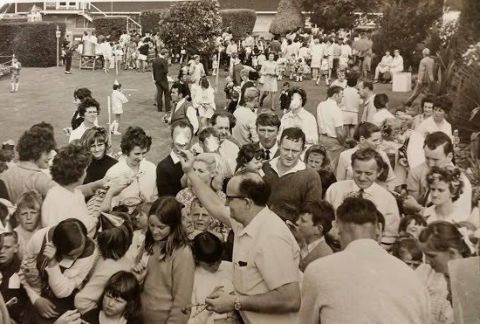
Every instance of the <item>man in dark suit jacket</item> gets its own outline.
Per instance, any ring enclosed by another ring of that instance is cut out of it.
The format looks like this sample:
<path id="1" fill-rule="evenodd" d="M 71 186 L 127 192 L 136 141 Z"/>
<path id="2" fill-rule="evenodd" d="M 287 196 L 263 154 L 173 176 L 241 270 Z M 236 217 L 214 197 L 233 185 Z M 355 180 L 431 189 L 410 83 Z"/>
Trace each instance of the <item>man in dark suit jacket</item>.
<path id="1" fill-rule="evenodd" d="M 168 63 L 166 58 L 167 50 L 162 49 L 159 54 L 157 58 L 154 59 L 153 64 L 153 77 L 157 90 L 157 107 L 158 111 L 162 111 L 163 106 L 162 99 L 163 95 L 165 98 L 165 111 L 168 112 L 170 111 L 170 101 L 171 101 L 167 75 L 168 75 Z"/>
<path id="2" fill-rule="evenodd" d="M 156 174 L 156 182 L 159 197 L 164 196 L 175 196 L 182 189 L 181 180 L 183 173 L 182 167 L 180 161 L 179 152 L 189 149 L 193 135 L 193 126 L 186 120 L 180 120 L 172 124 L 171 128 L 172 146 L 172 152 L 157 165 Z"/>

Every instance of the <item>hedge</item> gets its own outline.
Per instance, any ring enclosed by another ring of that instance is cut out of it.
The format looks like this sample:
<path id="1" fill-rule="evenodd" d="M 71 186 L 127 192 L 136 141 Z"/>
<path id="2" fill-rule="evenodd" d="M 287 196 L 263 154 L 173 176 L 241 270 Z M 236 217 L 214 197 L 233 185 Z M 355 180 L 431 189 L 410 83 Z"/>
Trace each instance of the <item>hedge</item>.
<path id="1" fill-rule="evenodd" d="M 93 24 L 95 28 L 96 35 L 110 36 L 110 40 L 118 40 L 122 33 L 122 31 L 126 30 L 127 24 L 127 18 L 123 17 L 100 17 L 102 18 L 97 18 L 93 20 Z"/>
<path id="2" fill-rule="evenodd" d="M 240 39 L 245 37 L 247 32 L 252 34 L 256 21 L 256 11 L 249 9 L 225 9 L 219 11 L 222 18 L 222 24 L 223 28 L 230 27 L 233 34 L 234 39 Z"/>
<path id="3" fill-rule="evenodd" d="M 269 29 L 270 33 L 276 35 L 285 34 L 289 32 L 305 26 L 305 19 L 302 13 L 302 8 L 298 0 L 280 0 L 278 5 L 277 12 L 271 24 Z"/>
<path id="4" fill-rule="evenodd" d="M 163 16 L 167 11 L 169 9 L 159 9 L 155 10 L 152 10 L 142 11 L 140 15 L 140 25 L 141 23 L 143 33 L 148 32 L 155 33 L 159 31 L 159 23 Z"/>
<path id="5" fill-rule="evenodd" d="M 15 54 L 24 67 L 46 67 L 55 66 L 57 61 L 56 52 L 57 54 L 56 41 L 56 27 L 58 25 L 64 37 L 66 28 L 65 23 L 47 22 L 23 22 L 19 23 L 0 23 L 0 35 L 2 35 L 2 40 L 0 43 L 0 55 L 10 55 Z M 63 43 L 63 38 L 61 38 L 59 43 Z"/>

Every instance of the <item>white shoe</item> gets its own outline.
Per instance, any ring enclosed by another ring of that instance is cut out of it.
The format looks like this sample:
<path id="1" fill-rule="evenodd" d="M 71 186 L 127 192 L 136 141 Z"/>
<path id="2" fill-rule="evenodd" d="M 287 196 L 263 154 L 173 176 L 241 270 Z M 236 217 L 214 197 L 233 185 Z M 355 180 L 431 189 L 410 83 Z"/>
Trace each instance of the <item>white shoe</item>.
<path id="1" fill-rule="evenodd" d="M 121 135 L 121 132 L 115 131 L 114 130 L 113 135 Z"/>

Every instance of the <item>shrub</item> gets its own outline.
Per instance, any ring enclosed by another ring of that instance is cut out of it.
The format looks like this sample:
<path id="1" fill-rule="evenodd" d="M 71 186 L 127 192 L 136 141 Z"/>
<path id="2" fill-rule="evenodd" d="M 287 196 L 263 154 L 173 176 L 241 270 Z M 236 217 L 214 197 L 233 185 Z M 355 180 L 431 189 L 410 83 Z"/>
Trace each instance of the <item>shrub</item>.
<path id="1" fill-rule="evenodd" d="M 299 4 L 299 0 L 280 0 L 278 7 L 277 12 L 271 24 L 270 29 L 271 34 L 284 34 L 297 29 L 300 27 L 304 27 L 305 23 L 305 20 L 302 13 L 301 5 Z"/>
<path id="2" fill-rule="evenodd" d="M 7 55 L 15 54 L 24 67 L 46 67 L 55 66 L 57 61 L 56 52 L 57 54 L 56 41 L 56 27 L 59 26 L 63 37 L 66 28 L 65 24 L 52 22 L 30 22 L 28 23 L 22 22 L 20 23 L 4 23 L 0 24 L 0 35 L 2 35 L 2 40 L 0 43 L 0 53 Z M 59 42 L 61 44 L 63 40 L 62 37 Z"/>
<path id="3" fill-rule="evenodd" d="M 161 37 L 164 41 L 166 46 L 178 52 L 183 47 L 188 53 L 192 54 L 196 53 L 206 55 L 210 55 L 216 51 L 215 42 L 216 35 L 221 34 L 221 17 L 219 13 L 219 4 L 217 0 L 203 0 L 197 1 L 178 2 L 170 6 L 160 23 L 160 29 Z"/>
<path id="4" fill-rule="evenodd" d="M 123 31 L 126 30 L 127 23 L 125 17 L 100 17 L 102 18 L 97 18 L 93 20 L 93 24 L 95 28 L 96 35 L 110 36 L 110 40 L 118 40 Z"/>
<path id="5" fill-rule="evenodd" d="M 142 27 L 142 30 L 144 33 L 147 32 L 155 33 L 159 31 L 159 21 L 160 21 L 167 10 L 165 9 L 159 9 L 157 10 L 152 10 L 142 11 L 140 15 L 140 23 Z"/>
<path id="6" fill-rule="evenodd" d="M 240 39 L 246 37 L 246 33 L 252 33 L 256 20 L 256 11 L 249 9 L 227 9 L 219 11 L 222 18 L 222 24 L 223 28 L 230 27 L 233 34 L 234 39 Z"/>

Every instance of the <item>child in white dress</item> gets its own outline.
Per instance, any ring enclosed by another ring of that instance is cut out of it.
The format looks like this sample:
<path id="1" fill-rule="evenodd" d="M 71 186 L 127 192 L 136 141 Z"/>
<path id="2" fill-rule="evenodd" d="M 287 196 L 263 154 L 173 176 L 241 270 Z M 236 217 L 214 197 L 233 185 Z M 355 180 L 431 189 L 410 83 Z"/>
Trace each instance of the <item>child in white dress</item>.
<path id="1" fill-rule="evenodd" d="M 129 101 L 126 97 L 121 91 L 121 84 L 116 80 L 115 80 L 111 97 L 112 107 L 112 113 L 114 114 L 115 118 L 113 122 L 110 127 L 110 131 L 115 135 L 120 135 L 122 134 L 118 131 L 121 118 L 121 116 L 123 113 L 123 105 Z"/>

